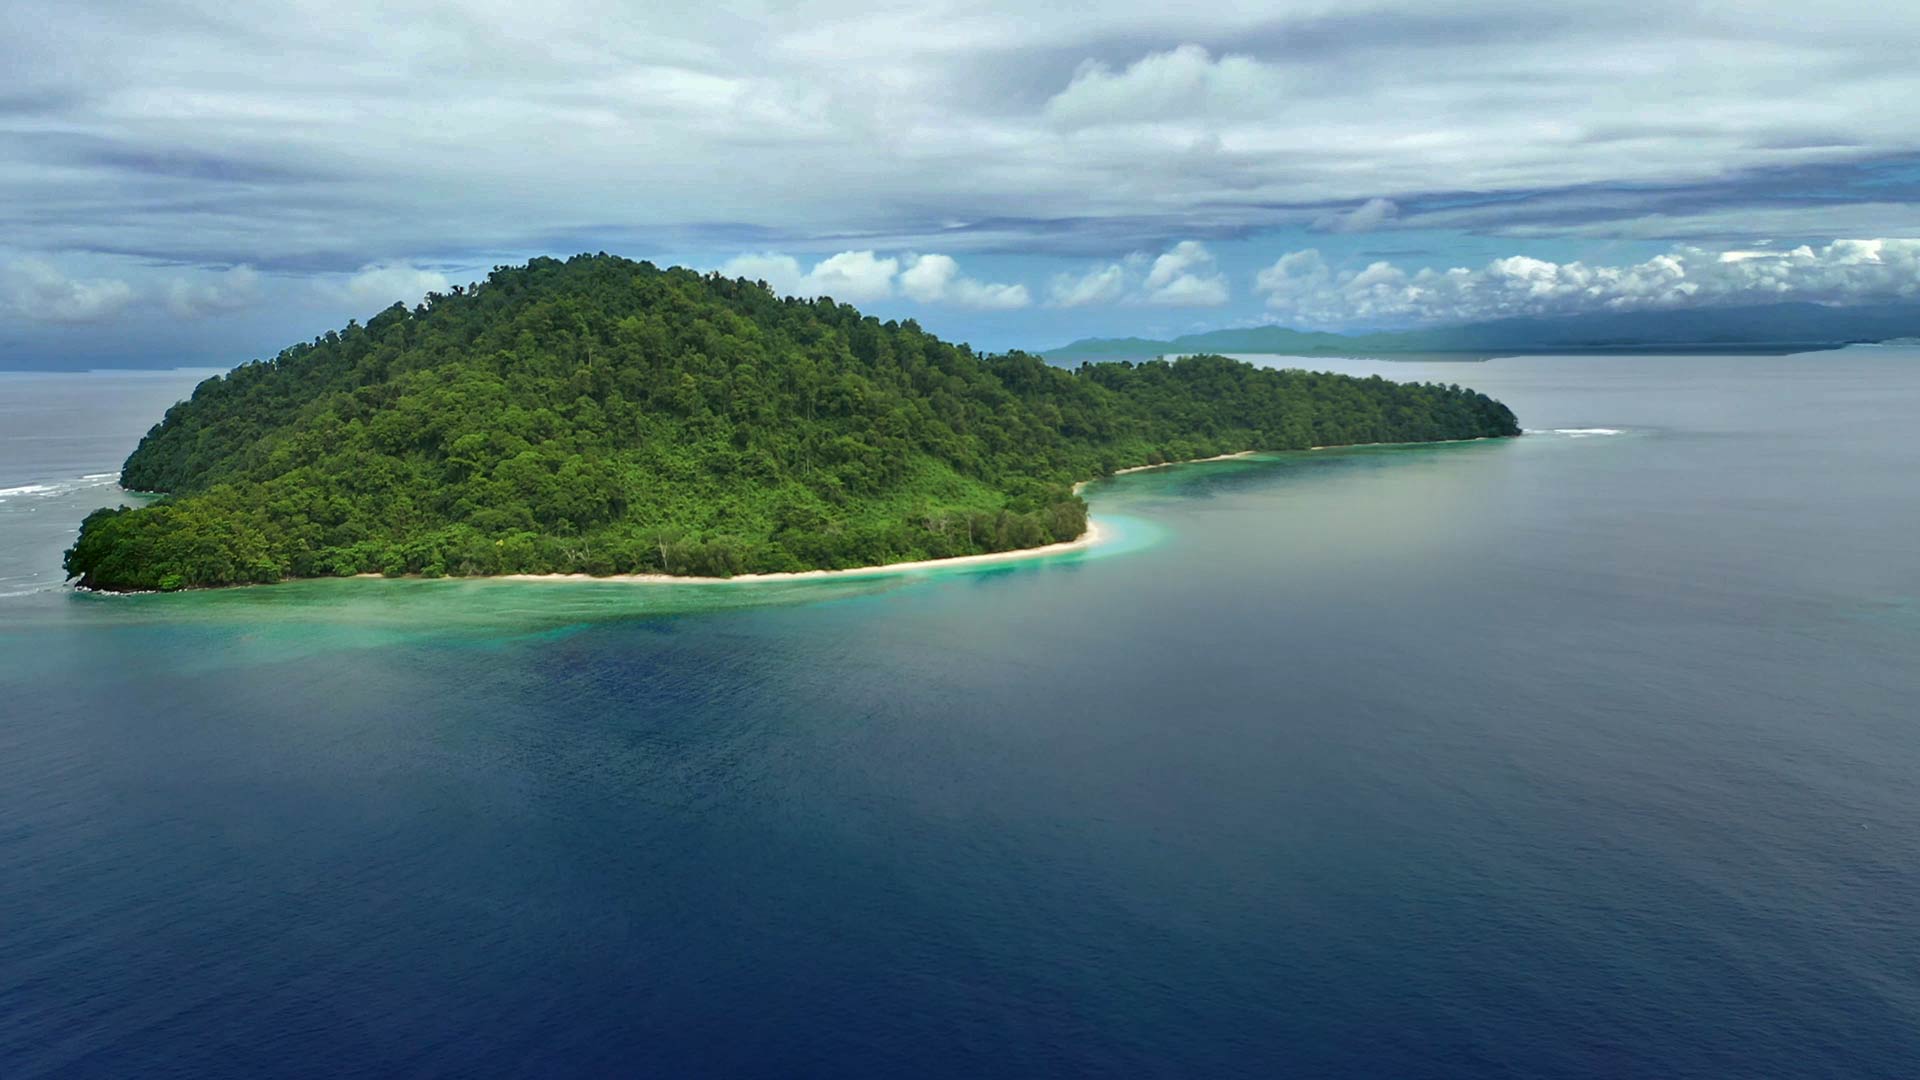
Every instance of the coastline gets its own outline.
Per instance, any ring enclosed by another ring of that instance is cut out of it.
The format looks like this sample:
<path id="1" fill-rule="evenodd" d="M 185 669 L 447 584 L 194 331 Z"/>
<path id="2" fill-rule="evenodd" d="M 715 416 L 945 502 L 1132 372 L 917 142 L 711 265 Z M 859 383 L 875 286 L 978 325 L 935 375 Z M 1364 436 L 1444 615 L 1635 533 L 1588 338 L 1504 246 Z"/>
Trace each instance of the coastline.
<path id="1" fill-rule="evenodd" d="M 1204 463 L 1249 457 L 1261 451 L 1249 449 L 1237 452 L 1227 453 L 1204 458 L 1188 459 L 1125 468 L 1116 470 L 1110 475 L 1115 476 L 1159 469 L 1180 465 Z M 1085 484 L 1090 481 L 1082 481 L 1074 487 L 1076 492 Z"/>
<path id="2" fill-rule="evenodd" d="M 977 566 L 1058 555 L 1091 548 L 1111 538 L 1111 532 L 1089 513 L 1086 529 L 1077 539 L 1031 548 L 831 570 L 815 570 L 738 575 L 723 577 L 658 574 L 630 574 L 594 575 L 578 573 L 490 575 L 477 580 L 532 582 L 594 582 L 649 585 L 718 585 L 772 583 L 903 574 L 943 568 Z M 1245 458 L 1261 452 L 1253 449 L 1213 456 L 1117 469 L 1110 475 L 1076 482 L 1071 489 L 1077 496 L 1088 484 L 1115 476 L 1177 466 Z M 364 574 L 355 576 L 377 578 L 380 574 Z"/>
<path id="3" fill-rule="evenodd" d="M 839 569 L 747 574 L 724 577 L 660 574 L 629 574 L 595 575 L 579 573 L 481 575 L 444 578 L 450 581 L 490 581 L 604 583 L 638 585 L 718 585 L 773 583 L 883 576 L 914 573 L 951 567 L 967 567 L 1046 557 L 1089 549 L 1111 539 L 1113 534 L 1089 513 L 1086 529 L 1077 539 L 1031 548 Z M 1104 476 L 1076 482 L 1071 489 L 1077 495 L 1090 484 L 1117 476 L 1178 466 L 1242 459 L 1266 452 L 1289 452 L 1248 449 L 1214 456 L 1127 467 Z M 1340 444 L 1305 448 L 1309 451 L 1386 446 L 1405 446 L 1484 441 L 1507 436 L 1482 436 L 1469 439 L 1433 440 L 1405 443 Z M 101 590 L 84 588 L 79 591 L 124 595 L 146 594 L 154 590 Z M 367 579 L 388 579 L 381 573 L 360 573 L 351 577 Z M 261 584 L 214 586 L 220 589 L 269 587 Z"/>
<path id="4" fill-rule="evenodd" d="M 1109 538 L 1110 533 L 1089 515 L 1087 528 L 1077 539 L 1031 548 L 840 569 L 747 574 L 723 577 L 652 574 L 591 575 L 587 574 L 511 574 L 486 576 L 478 580 L 538 582 L 596 582 L 656 585 L 692 584 L 715 585 L 802 581 L 908 573 L 941 568 L 979 565 L 1055 555 L 1090 548 Z M 361 577 L 381 577 L 376 574 L 366 574 Z"/>

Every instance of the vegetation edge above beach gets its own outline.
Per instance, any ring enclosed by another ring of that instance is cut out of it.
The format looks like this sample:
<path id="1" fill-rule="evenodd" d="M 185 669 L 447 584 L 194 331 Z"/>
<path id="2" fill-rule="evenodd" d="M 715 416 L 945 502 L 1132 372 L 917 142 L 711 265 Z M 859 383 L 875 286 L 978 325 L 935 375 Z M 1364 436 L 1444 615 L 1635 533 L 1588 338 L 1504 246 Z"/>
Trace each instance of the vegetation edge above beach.
<path id="1" fill-rule="evenodd" d="M 1013 550 L 1073 540 L 1086 530 L 1086 508 L 1073 483 L 1131 467 L 1245 451 L 1513 436 L 1520 428 L 1505 405 L 1465 388 L 1259 367 L 1217 356 L 1056 368 L 1027 353 L 988 355 L 934 338 L 912 321 L 881 321 L 830 299 L 779 298 L 763 284 L 601 255 L 495 269 L 486 280 L 382 313 L 204 382 L 148 433 L 124 465 L 123 486 L 164 495 L 143 506 L 102 509 L 87 517 L 65 565 L 82 586 L 113 590 L 170 590 L 367 573 L 437 576 L 561 573 L 714 576 L 849 568 Z"/>

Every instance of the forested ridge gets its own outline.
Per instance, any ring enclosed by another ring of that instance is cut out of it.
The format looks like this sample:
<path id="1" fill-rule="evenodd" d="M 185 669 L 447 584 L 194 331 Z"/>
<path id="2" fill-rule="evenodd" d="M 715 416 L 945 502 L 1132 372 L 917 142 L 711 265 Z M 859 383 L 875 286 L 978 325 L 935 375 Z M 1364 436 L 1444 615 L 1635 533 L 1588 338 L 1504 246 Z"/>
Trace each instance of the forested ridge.
<path id="1" fill-rule="evenodd" d="M 204 382 L 149 432 L 124 466 L 125 487 L 168 494 L 148 506 L 99 510 L 85 520 L 66 567 L 83 585 L 113 589 L 174 589 L 360 573 L 446 575 L 557 572 L 717 575 L 858 566 L 1028 547 L 1078 537 L 1087 509 L 1071 485 L 1121 468 L 1244 450 L 1515 435 L 1520 431 L 1506 406 L 1466 389 L 1260 368 L 1216 356 L 1057 369 L 1028 354 L 984 355 L 936 339 L 911 322 L 883 322 L 830 300 L 779 299 L 760 284 L 597 255 L 497 269 L 482 283 L 402 306 Z"/>

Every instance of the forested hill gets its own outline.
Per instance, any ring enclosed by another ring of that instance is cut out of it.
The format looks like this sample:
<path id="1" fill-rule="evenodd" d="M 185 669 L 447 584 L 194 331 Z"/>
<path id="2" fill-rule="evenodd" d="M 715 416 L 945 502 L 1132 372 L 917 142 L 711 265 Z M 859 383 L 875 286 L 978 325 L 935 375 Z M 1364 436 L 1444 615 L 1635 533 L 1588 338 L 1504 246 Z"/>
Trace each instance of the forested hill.
<path id="1" fill-rule="evenodd" d="M 778 299 L 763 285 L 597 255 L 495 270 L 484 283 L 402 307 L 205 382 L 148 434 L 124 466 L 125 486 L 170 494 L 147 506 L 98 511 L 86 519 L 66 566 L 84 585 L 112 589 L 181 588 L 360 573 L 467 575 L 531 572 L 730 574 L 866 565 L 1024 547 L 1077 537 L 1087 510 L 1070 485 L 1124 467 L 1249 449 L 1517 435 L 1508 408 L 1469 389 L 1262 369 L 1217 357 L 1059 369 L 1028 355 L 985 356 L 931 337 L 912 322 L 882 322 L 829 300 Z"/>

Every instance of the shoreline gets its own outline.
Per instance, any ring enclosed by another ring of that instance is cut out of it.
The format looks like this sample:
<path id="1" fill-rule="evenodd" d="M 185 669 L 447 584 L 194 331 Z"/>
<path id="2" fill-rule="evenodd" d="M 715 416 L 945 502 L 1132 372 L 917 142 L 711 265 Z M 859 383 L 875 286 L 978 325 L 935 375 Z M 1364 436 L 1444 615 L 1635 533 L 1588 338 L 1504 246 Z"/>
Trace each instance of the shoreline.
<path id="1" fill-rule="evenodd" d="M 1136 466 L 1115 470 L 1110 476 L 1116 476 L 1171 467 L 1179 465 L 1196 464 L 1244 458 L 1262 452 L 1257 450 L 1250 449 L 1241 451 L 1216 455 L 1210 457 L 1164 462 L 1155 464 Z M 1074 487 L 1077 494 L 1078 488 L 1091 481 L 1082 481 Z M 1318 446 L 1310 449 L 1320 449 Z"/>
<path id="2" fill-rule="evenodd" d="M 724 577 L 660 574 L 624 574 L 598 575 L 571 573 L 486 575 L 471 579 L 447 579 L 531 582 L 596 582 L 649 585 L 695 584 L 701 585 L 755 584 L 903 574 L 953 567 L 967 567 L 1046 557 L 1089 549 L 1111 539 L 1111 532 L 1090 512 L 1086 529 L 1077 539 L 1030 548 L 839 569 L 746 574 Z M 1075 482 L 1071 491 L 1077 495 L 1089 484 L 1116 476 L 1177 466 L 1245 458 L 1262 452 L 1250 449 L 1231 453 L 1119 469 L 1106 476 Z M 368 573 L 354 576 L 379 579 L 385 575 Z"/>
<path id="3" fill-rule="evenodd" d="M 803 581 L 909 573 L 951 567 L 973 566 L 1054 555 L 1090 548 L 1110 538 L 1110 533 L 1090 515 L 1086 529 L 1077 539 L 1030 548 L 848 568 L 748 574 L 720 577 L 664 574 L 629 574 L 595 575 L 579 573 L 485 575 L 470 579 L 450 578 L 445 580 L 480 580 L 534 582 L 599 582 L 623 584 L 666 585 L 682 584 L 717 585 Z M 379 578 L 380 574 L 363 574 L 355 576 Z"/>
<path id="4" fill-rule="evenodd" d="M 1077 539 L 1031 548 L 849 568 L 734 575 L 725 577 L 660 574 L 628 574 L 596 575 L 581 573 L 522 574 L 449 576 L 436 580 L 604 583 L 636 585 L 716 585 L 794 582 L 907 574 L 952 567 L 967 567 L 1045 557 L 1090 549 L 1113 537 L 1090 512 L 1086 529 Z M 1119 476 L 1177 466 L 1243 459 L 1263 453 L 1303 452 L 1250 450 L 1123 468 L 1105 476 L 1075 482 L 1071 490 L 1077 496 L 1087 485 Z M 1399 443 L 1344 444 L 1308 447 L 1307 451 L 1387 446 L 1413 446 L 1493 440 L 1509 436 L 1481 436 L 1469 439 L 1433 440 Z M 380 573 L 360 573 L 351 578 L 391 580 L 427 580 L 417 575 L 402 575 L 394 579 Z M 163 594 L 153 590 L 82 590 L 116 595 Z M 271 583 L 216 586 L 212 589 L 256 588 L 270 587 Z M 177 591 L 205 591 L 198 588 Z M 329 580 L 324 578 L 288 580 Z"/>
<path id="5" fill-rule="evenodd" d="M 746 574 L 724 577 L 660 574 L 626 574 L 596 575 L 577 573 L 487 575 L 472 579 L 447 579 L 531 582 L 599 582 L 621 584 L 658 585 L 688 584 L 703 585 L 758 584 L 906 574 L 952 567 L 967 567 L 1046 557 L 1089 549 L 1112 538 L 1111 531 L 1089 513 L 1086 529 L 1077 539 L 1030 548 L 839 569 Z M 1222 455 L 1124 468 L 1102 477 L 1076 482 L 1071 489 L 1077 496 L 1088 484 L 1114 476 L 1176 466 L 1245 458 L 1261 451 L 1246 450 Z M 360 574 L 355 577 L 382 578 L 380 574 Z"/>

